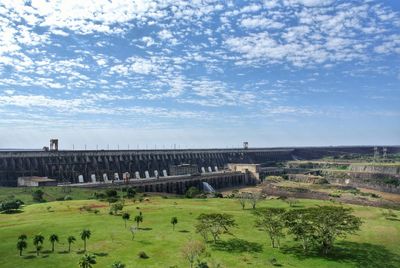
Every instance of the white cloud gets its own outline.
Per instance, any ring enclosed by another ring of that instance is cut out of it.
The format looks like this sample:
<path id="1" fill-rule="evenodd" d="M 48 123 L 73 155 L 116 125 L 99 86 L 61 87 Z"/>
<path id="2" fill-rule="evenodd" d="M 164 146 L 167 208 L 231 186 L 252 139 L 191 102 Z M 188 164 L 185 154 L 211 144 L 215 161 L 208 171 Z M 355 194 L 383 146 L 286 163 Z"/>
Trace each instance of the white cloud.
<path id="1" fill-rule="evenodd" d="M 336 0 L 284 0 L 284 4 L 289 5 L 299 4 L 310 7 L 320 6 L 324 6 L 332 4 Z"/>
<path id="2" fill-rule="evenodd" d="M 152 37 L 146 36 L 142 38 L 142 40 L 146 45 L 148 47 L 153 46 L 151 45 L 155 44 L 154 39 Z"/>
<path id="3" fill-rule="evenodd" d="M 251 28 L 249 29 L 256 28 L 264 29 L 267 28 L 274 28 L 279 29 L 284 27 L 286 25 L 285 24 L 266 18 L 264 18 L 259 16 L 257 17 L 246 18 L 241 21 L 241 25 L 246 28 Z"/>

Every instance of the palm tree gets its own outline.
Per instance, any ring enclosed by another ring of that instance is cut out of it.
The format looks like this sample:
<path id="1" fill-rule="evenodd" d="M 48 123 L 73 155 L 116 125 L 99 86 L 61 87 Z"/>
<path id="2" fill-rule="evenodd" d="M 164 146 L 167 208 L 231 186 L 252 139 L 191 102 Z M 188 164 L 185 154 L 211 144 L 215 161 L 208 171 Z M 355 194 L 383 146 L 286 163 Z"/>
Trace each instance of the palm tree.
<path id="1" fill-rule="evenodd" d="M 18 240 L 27 240 L 27 235 L 25 234 L 21 234 L 18 238 Z"/>
<path id="2" fill-rule="evenodd" d="M 173 231 L 175 227 L 175 226 L 178 222 L 177 216 L 176 218 L 175 216 L 171 218 L 171 223 L 173 226 Z"/>
<path id="3" fill-rule="evenodd" d="M 134 219 L 134 220 L 137 224 L 137 228 L 139 228 L 140 221 L 141 222 L 143 222 L 143 216 L 141 212 L 140 211 L 139 215 L 136 215 Z"/>
<path id="4" fill-rule="evenodd" d="M 96 264 L 96 256 L 89 254 L 85 254 L 84 257 L 83 255 L 79 261 L 79 267 L 82 268 L 92 268 L 92 264 Z"/>
<path id="5" fill-rule="evenodd" d="M 22 256 L 22 251 L 27 248 L 27 242 L 24 240 L 18 240 L 17 244 L 17 248 L 19 251 L 20 256 Z"/>
<path id="6" fill-rule="evenodd" d="M 81 238 L 84 242 L 84 250 L 86 253 L 86 240 L 90 238 L 91 234 L 91 231 L 87 229 L 85 229 L 81 232 L 80 236 L 81 234 Z"/>
<path id="7" fill-rule="evenodd" d="M 58 236 L 56 234 L 52 234 L 49 238 L 49 240 L 52 244 L 52 252 L 54 252 L 54 246 L 55 242 L 58 242 L 59 240 Z"/>
<path id="8" fill-rule="evenodd" d="M 44 236 L 43 236 L 39 234 L 40 235 L 35 235 L 33 242 L 34 246 L 35 244 L 37 256 L 39 256 L 40 250 L 42 249 L 42 245 L 44 241 Z"/>
<path id="9" fill-rule="evenodd" d="M 111 267 L 112 268 L 125 268 L 125 264 L 121 263 L 123 262 L 118 261 L 116 262 L 114 262 Z"/>
<path id="10" fill-rule="evenodd" d="M 126 212 L 124 213 L 123 213 L 122 217 L 125 222 L 125 227 L 126 229 L 126 224 L 127 220 L 131 219 L 130 218 L 130 214 Z"/>
<path id="11" fill-rule="evenodd" d="M 67 239 L 69 247 L 68 250 L 68 252 L 70 252 L 71 244 L 75 242 L 76 240 L 74 236 L 69 236 Z"/>

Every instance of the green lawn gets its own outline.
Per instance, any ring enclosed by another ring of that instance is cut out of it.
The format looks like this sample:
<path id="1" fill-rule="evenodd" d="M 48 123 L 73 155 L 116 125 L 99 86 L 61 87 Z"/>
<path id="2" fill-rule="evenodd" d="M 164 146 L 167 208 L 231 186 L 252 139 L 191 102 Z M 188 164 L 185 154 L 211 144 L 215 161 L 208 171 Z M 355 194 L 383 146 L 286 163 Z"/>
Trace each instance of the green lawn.
<path id="1" fill-rule="evenodd" d="M 32 197 L 32 192 L 36 190 L 40 189 L 45 192 L 43 198 L 48 201 L 55 201 L 58 199 L 63 199 L 66 195 L 70 196 L 74 200 L 84 200 L 93 198 L 95 192 L 104 192 L 104 189 L 86 188 L 82 188 L 70 187 L 66 188 L 58 187 L 0 187 L 0 200 L 16 199 L 20 199 L 26 204 L 30 204 L 34 203 Z"/>
<path id="2" fill-rule="evenodd" d="M 272 249 L 266 234 L 254 228 L 254 218 L 250 209 L 242 210 L 238 202 L 232 199 L 187 199 L 151 197 L 149 201 L 138 203 L 127 202 L 124 210 L 130 213 L 132 218 L 141 210 L 144 216 L 142 228 L 133 240 L 121 217 L 109 215 L 108 203 L 92 200 L 58 201 L 25 206 L 22 213 L 8 215 L 0 214 L 0 267 L 50 267 L 67 268 L 76 267 L 84 244 L 79 238 L 79 232 L 86 227 L 91 230 L 92 236 L 88 241 L 88 251 L 97 255 L 97 264 L 93 267 L 110 267 L 113 262 L 118 260 L 130 267 L 189 267 L 188 263 L 181 258 L 180 249 L 188 239 L 202 239 L 194 231 L 195 218 L 201 213 L 214 212 L 223 212 L 233 214 L 239 226 L 232 231 L 234 236 L 222 235 L 223 247 L 214 248 L 209 244 L 207 248 L 208 256 L 202 257 L 210 264 L 221 264 L 221 267 L 273 267 L 269 260 L 275 258 L 282 267 L 400 267 L 400 221 L 385 220 L 380 208 L 353 206 L 356 215 L 362 217 L 364 223 L 359 234 L 337 242 L 334 254 L 327 259 L 317 255 L 305 257 L 301 254 L 292 239 L 288 237 L 282 242 L 282 249 Z M 40 233 L 46 237 L 42 256 L 36 257 L 32 241 L 33 236 Z M 20 258 L 16 249 L 17 236 L 23 233 L 28 234 L 28 248 Z M 279 207 L 289 207 L 286 203 L 279 200 L 265 200 L 258 206 Z M 47 238 L 53 233 L 59 234 L 60 243 L 56 244 L 55 253 L 50 253 L 51 245 Z M 299 206 L 310 206 L 330 203 L 316 200 L 301 200 Z M 70 253 L 65 253 L 68 247 L 66 240 L 69 235 L 74 235 L 77 239 Z M 83 205 L 95 207 L 100 210 L 99 214 L 79 210 Z M 174 232 L 169 221 L 174 216 L 178 217 L 178 223 Z M 137 255 L 139 251 L 145 251 L 150 258 L 140 260 Z M 135 223 L 130 220 L 129 226 Z M 400 213 L 396 212 L 399 219 Z"/>

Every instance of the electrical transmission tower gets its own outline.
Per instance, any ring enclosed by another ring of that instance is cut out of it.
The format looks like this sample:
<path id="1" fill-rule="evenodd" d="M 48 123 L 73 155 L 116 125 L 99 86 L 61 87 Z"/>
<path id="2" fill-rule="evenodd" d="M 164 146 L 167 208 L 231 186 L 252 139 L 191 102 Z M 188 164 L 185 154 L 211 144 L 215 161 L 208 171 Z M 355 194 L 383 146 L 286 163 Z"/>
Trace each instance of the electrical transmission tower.
<path id="1" fill-rule="evenodd" d="M 387 157 L 387 149 L 385 146 L 383 149 L 383 156 L 382 154 L 383 159 L 386 159 Z"/>
<path id="2" fill-rule="evenodd" d="M 375 146 L 374 149 L 374 161 L 377 161 L 379 158 L 379 151 L 378 147 Z"/>

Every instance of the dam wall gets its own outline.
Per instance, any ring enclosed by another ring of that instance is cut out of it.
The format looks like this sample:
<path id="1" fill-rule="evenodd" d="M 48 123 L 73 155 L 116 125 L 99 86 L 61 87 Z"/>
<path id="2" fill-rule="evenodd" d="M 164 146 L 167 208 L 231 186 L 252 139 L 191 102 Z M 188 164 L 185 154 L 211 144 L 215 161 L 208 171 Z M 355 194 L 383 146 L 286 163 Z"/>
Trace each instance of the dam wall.
<path id="1" fill-rule="evenodd" d="M 375 147 L 369 146 L 345 146 L 341 147 L 304 147 L 282 148 L 251 148 L 215 149 L 151 150 L 89 150 L 85 151 L 63 150 L 44 151 L 40 150 L 33 151 L 13 150 L 0 150 L 0 186 L 17 186 L 18 177 L 27 177 L 31 176 L 46 177 L 62 182 L 79 183 L 84 182 L 123 179 L 127 174 L 131 178 L 144 178 L 171 175 L 170 166 L 186 164 L 197 165 L 199 173 L 212 172 L 221 170 L 229 163 L 262 164 L 268 165 L 268 163 L 301 159 L 310 160 L 326 156 L 336 156 L 356 154 L 373 155 Z M 400 146 L 387 147 L 387 154 L 400 153 Z"/>
<path id="2" fill-rule="evenodd" d="M 161 176 L 165 173 L 170 176 L 170 166 L 175 165 L 188 164 L 197 165 L 199 173 L 222 170 L 227 163 L 261 163 L 269 161 L 283 161 L 292 159 L 292 149 L 208 149 L 206 150 L 137 150 L 115 151 L 6 151 L 0 152 L 0 186 L 16 186 L 18 177 L 36 176 L 52 178 L 62 182 L 75 183 L 106 180 L 121 179 L 127 174 L 131 177 L 137 177 L 144 178 Z"/>

